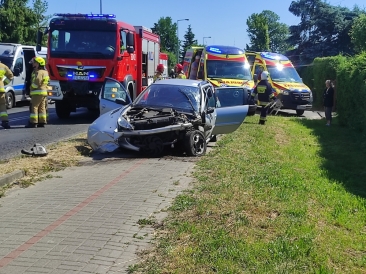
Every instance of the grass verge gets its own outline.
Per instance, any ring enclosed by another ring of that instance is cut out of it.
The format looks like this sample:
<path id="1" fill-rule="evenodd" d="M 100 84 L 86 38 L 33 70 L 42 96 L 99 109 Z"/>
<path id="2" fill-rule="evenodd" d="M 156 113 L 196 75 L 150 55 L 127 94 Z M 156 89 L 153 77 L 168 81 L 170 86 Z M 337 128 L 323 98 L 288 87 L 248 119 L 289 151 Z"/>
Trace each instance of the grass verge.
<path id="1" fill-rule="evenodd" d="M 366 273 L 366 188 L 365 181 L 366 167 L 364 158 L 366 153 L 366 137 L 336 125 L 326 128 L 324 120 L 303 120 L 278 117 L 270 117 L 268 122 L 264 127 L 257 124 L 258 116 L 248 117 L 242 127 L 233 134 L 225 136 L 214 151 L 199 161 L 195 174 L 196 180 L 193 189 L 177 197 L 170 210 L 171 214 L 158 231 L 157 248 L 144 256 L 144 260 L 141 264 L 130 267 L 130 273 L 318 273 Z"/>
<path id="2" fill-rule="evenodd" d="M 0 162 L 0 176 L 20 169 L 24 171 L 25 176 L 18 181 L 19 185 L 22 187 L 26 187 L 32 184 L 36 181 L 52 176 L 49 172 L 62 170 L 67 167 L 76 165 L 81 160 L 86 157 L 89 157 L 91 153 L 91 147 L 87 144 L 86 133 L 73 138 L 53 144 L 47 147 L 48 155 L 44 157 L 33 157 L 24 155 Z M 9 187 L 9 186 L 0 188 L 0 198 Z"/>

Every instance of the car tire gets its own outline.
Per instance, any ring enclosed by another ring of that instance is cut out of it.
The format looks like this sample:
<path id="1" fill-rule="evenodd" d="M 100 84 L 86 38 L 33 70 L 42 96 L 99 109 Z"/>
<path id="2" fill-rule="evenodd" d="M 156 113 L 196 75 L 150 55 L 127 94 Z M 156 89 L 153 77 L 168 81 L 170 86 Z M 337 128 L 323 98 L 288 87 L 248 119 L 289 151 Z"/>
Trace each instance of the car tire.
<path id="1" fill-rule="evenodd" d="M 9 109 L 13 108 L 15 104 L 15 100 L 14 95 L 11 91 L 9 92 L 7 92 L 6 95 L 6 108 Z"/>
<path id="2" fill-rule="evenodd" d="M 297 117 L 298 116 L 302 116 L 303 115 L 305 111 L 303 110 L 296 110 Z"/>
<path id="3" fill-rule="evenodd" d="M 184 143 L 187 156 L 193 156 L 198 157 L 202 156 L 206 153 L 207 147 L 207 145 L 206 140 L 204 135 L 201 131 L 197 130 L 192 130 L 194 131 L 188 131 L 185 135 Z"/>

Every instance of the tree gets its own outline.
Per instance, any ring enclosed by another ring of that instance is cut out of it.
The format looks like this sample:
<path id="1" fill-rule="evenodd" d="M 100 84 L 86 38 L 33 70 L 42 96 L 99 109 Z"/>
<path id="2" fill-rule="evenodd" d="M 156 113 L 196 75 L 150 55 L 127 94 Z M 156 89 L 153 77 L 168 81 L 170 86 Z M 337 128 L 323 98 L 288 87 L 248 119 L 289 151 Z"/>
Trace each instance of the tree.
<path id="1" fill-rule="evenodd" d="M 247 30 L 248 35 L 250 39 L 250 46 L 247 45 L 247 50 L 262 51 L 270 50 L 269 49 L 269 34 L 268 25 L 266 17 L 262 14 L 258 14 L 254 13 L 248 18 L 246 22 L 248 27 Z"/>
<path id="2" fill-rule="evenodd" d="M 182 48 L 180 52 L 180 56 L 185 56 L 187 49 L 191 48 L 190 47 L 198 45 L 197 40 L 193 39 L 195 38 L 195 34 L 192 31 L 191 25 L 189 25 L 187 30 L 184 36 L 185 40 L 183 42 Z"/>
<path id="3" fill-rule="evenodd" d="M 161 17 L 158 21 L 157 23 L 154 23 L 154 27 L 152 29 L 154 33 L 159 35 L 160 37 L 160 43 L 161 51 L 167 52 L 168 53 L 172 53 L 177 52 L 178 48 L 177 26 L 177 24 L 176 23 L 172 23 L 172 18 L 170 17 Z M 175 56 L 174 61 L 176 64 L 176 58 Z"/>
<path id="4" fill-rule="evenodd" d="M 288 26 L 286 24 L 282 23 L 279 22 L 280 18 L 277 14 L 272 11 L 268 10 L 265 10 L 260 13 L 261 14 L 266 18 L 268 26 L 269 42 L 269 48 L 271 52 L 285 53 L 290 47 L 287 41 L 289 34 Z"/>
<path id="5" fill-rule="evenodd" d="M 23 43 L 27 43 L 33 40 L 33 34 L 31 28 L 36 22 L 36 16 L 32 9 L 27 6 L 28 0 L 0 0 L 0 16 L 1 20 L 0 27 L 0 41 L 4 42 Z"/>
<path id="6" fill-rule="evenodd" d="M 324 56 L 333 56 L 340 53 L 353 54 L 354 50 L 349 33 L 351 29 L 354 18 L 364 12 L 356 6 L 351 10 L 347 8 L 338 6 L 333 6 L 321 0 L 298 0 L 292 2 L 288 10 L 296 16 L 300 17 L 301 21 L 297 26 L 290 26 L 290 33 L 289 42 L 296 48 L 290 53 L 299 60 L 293 60 L 294 62 L 305 63 L 311 62 L 314 58 Z"/>
<path id="7" fill-rule="evenodd" d="M 361 14 L 360 16 L 356 18 L 353 24 L 350 34 L 352 42 L 355 47 L 356 51 L 360 52 L 361 51 L 366 51 L 366 16 L 365 14 Z"/>
<path id="8" fill-rule="evenodd" d="M 46 15 L 46 13 L 48 9 L 48 5 L 47 1 L 43 0 L 33 0 L 33 7 L 32 9 L 36 17 L 36 21 L 34 25 L 34 26 L 31 27 L 31 32 L 33 32 L 32 38 L 33 36 L 34 38 L 31 43 L 36 43 L 37 37 L 37 31 L 41 28 L 47 27 L 48 21 L 52 16 L 50 15 Z M 43 44 L 46 45 L 47 37 L 48 36 L 43 36 Z"/>

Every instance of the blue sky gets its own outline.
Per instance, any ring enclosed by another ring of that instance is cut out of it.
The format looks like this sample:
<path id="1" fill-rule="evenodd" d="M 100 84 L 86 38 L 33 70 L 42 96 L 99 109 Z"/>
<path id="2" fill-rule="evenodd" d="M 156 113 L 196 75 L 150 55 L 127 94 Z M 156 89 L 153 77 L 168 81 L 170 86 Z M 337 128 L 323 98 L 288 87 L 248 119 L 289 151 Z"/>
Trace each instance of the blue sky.
<path id="1" fill-rule="evenodd" d="M 210 38 L 205 38 L 205 44 L 213 44 L 230 45 L 244 48 L 249 41 L 246 31 L 246 21 L 251 14 L 255 13 L 259 13 L 264 10 L 271 10 L 280 16 L 280 22 L 290 25 L 296 25 L 301 21 L 287 10 L 293 0 L 262 0 L 258 1 L 240 0 L 227 0 L 223 1 L 213 0 L 203 0 L 199 1 L 187 0 L 183 1 L 169 0 L 152 1 L 150 0 L 135 0 L 131 1 L 113 0 L 48 0 L 48 14 L 61 13 L 100 13 L 100 1 L 102 1 L 102 12 L 115 14 L 118 20 L 124 21 L 130 24 L 135 25 L 143 26 L 151 28 L 160 18 L 170 16 L 174 22 L 180 19 L 188 18 L 190 21 L 181 21 L 178 23 L 179 37 L 182 41 L 189 24 L 199 43 L 203 43 L 203 37 L 212 37 Z M 366 4 L 365 0 L 327 0 L 332 5 L 338 5 L 350 8 L 356 5 L 362 8 L 366 8 Z"/>

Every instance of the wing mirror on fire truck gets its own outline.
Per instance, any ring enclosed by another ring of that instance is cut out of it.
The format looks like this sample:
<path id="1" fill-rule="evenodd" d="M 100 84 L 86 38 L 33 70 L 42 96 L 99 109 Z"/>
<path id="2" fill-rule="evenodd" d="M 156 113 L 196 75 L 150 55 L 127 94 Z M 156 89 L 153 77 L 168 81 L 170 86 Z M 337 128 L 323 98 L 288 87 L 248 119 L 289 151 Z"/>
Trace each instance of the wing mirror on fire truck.
<path id="1" fill-rule="evenodd" d="M 41 51 L 41 48 L 43 36 L 43 32 L 40 30 L 38 30 L 37 33 L 37 41 L 36 50 L 37 52 Z"/>
<path id="2" fill-rule="evenodd" d="M 133 53 L 135 51 L 135 47 L 134 34 L 130 32 L 128 32 L 126 36 L 127 50 L 128 53 Z"/>

